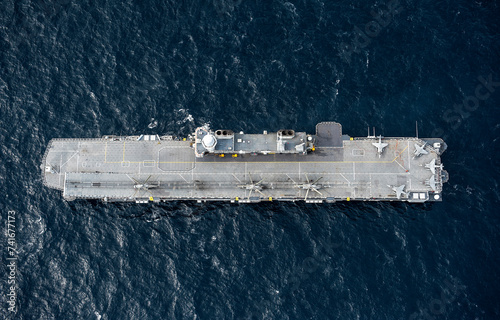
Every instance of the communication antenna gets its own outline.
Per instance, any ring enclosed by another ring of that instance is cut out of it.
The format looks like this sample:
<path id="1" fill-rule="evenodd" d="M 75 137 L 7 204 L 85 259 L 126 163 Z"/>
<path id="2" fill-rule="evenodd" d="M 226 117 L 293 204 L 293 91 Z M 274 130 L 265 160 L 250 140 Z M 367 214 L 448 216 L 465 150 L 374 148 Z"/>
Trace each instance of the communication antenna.
<path id="1" fill-rule="evenodd" d="M 375 127 L 373 127 L 373 136 L 370 135 L 370 129 L 368 125 L 368 136 L 366 137 L 371 138 L 372 138 L 376 137 L 375 132 Z"/>

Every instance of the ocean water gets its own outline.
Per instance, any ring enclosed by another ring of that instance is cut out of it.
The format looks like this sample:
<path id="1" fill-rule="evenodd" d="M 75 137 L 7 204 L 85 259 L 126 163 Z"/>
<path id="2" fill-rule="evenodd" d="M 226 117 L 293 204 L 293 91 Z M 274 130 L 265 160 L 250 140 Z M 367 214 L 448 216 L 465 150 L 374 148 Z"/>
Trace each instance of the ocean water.
<path id="1" fill-rule="evenodd" d="M 470 319 L 500 319 L 499 183 L 500 171 L 500 4 L 495 1 L 378 1 L 260 0 L 142 1 L 4 0 L 0 1 L 0 199 L 1 232 L 0 319 Z M 417 120 L 420 136 L 443 136 L 449 146 L 442 159 L 451 179 L 444 187 L 443 202 L 426 204 L 345 202 L 333 204 L 271 203 L 251 205 L 179 202 L 156 205 L 106 204 L 96 201 L 65 202 L 59 192 L 42 186 L 40 163 L 49 139 L 59 137 L 99 137 L 105 134 L 172 133 L 185 137 L 200 125 L 253 132 L 286 128 L 314 132 L 315 123 L 330 120 L 342 123 L 345 134 L 364 137 L 367 126 L 375 126 L 379 135 L 413 137 Z"/>

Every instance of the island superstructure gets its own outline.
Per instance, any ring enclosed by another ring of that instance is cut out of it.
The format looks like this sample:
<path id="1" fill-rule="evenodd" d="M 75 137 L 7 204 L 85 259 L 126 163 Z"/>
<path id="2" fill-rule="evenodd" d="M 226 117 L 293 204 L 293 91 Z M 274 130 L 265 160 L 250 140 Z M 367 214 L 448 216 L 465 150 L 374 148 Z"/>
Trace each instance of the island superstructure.
<path id="1" fill-rule="evenodd" d="M 197 128 L 193 134 L 183 139 L 168 135 L 106 136 L 94 139 L 54 139 L 50 141 L 41 166 L 44 184 L 48 187 L 61 190 L 65 199 L 99 199 L 107 202 L 126 201 L 141 203 L 179 200 L 249 202 L 272 201 L 296 201 L 301 200 L 311 203 L 343 201 L 403 201 L 414 202 L 441 201 L 443 185 L 449 178 L 441 162 L 441 155 L 446 149 L 446 143 L 439 138 L 397 137 L 370 136 L 355 138 L 342 134 L 341 124 L 334 122 L 322 122 L 317 125 L 315 135 L 288 129 L 257 134 L 250 134 L 228 130 L 212 130 L 206 126 Z"/>

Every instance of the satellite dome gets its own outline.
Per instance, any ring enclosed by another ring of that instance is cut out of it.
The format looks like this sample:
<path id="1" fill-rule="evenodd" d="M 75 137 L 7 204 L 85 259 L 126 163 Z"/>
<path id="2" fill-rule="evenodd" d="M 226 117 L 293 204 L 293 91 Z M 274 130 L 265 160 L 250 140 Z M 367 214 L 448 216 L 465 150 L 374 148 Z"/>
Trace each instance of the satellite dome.
<path id="1" fill-rule="evenodd" d="M 207 134 L 207 135 L 203 137 L 202 142 L 205 148 L 213 148 L 215 146 L 216 142 L 216 141 L 215 137 L 211 134 Z"/>

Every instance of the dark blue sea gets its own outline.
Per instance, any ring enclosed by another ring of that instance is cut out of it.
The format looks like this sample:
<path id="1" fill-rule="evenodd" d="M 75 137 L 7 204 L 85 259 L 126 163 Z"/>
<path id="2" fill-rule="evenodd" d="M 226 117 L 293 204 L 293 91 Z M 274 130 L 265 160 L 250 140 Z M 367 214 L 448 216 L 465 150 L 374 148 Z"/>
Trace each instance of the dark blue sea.
<path id="1" fill-rule="evenodd" d="M 500 2 L 485 0 L 368 0 L 364 1 L 276 0 L 154 0 L 150 1 L 0 0 L 0 257 L 0 319 L 426 319 L 500 319 Z M 43 186 L 40 167 L 47 144 L 51 138 L 93 138 L 108 134 L 174 134 L 184 138 L 200 125 L 249 132 L 287 128 L 313 133 L 318 121 L 340 121 L 346 134 L 366 137 L 368 125 L 384 136 L 415 136 L 415 122 L 419 123 L 419 137 L 442 136 L 449 146 L 442 159 L 451 179 L 444 187 L 443 202 L 426 204 L 341 202 L 333 204 L 277 203 L 247 204 L 176 202 L 161 204 L 105 204 L 99 201 L 64 201 L 60 192 Z"/>

